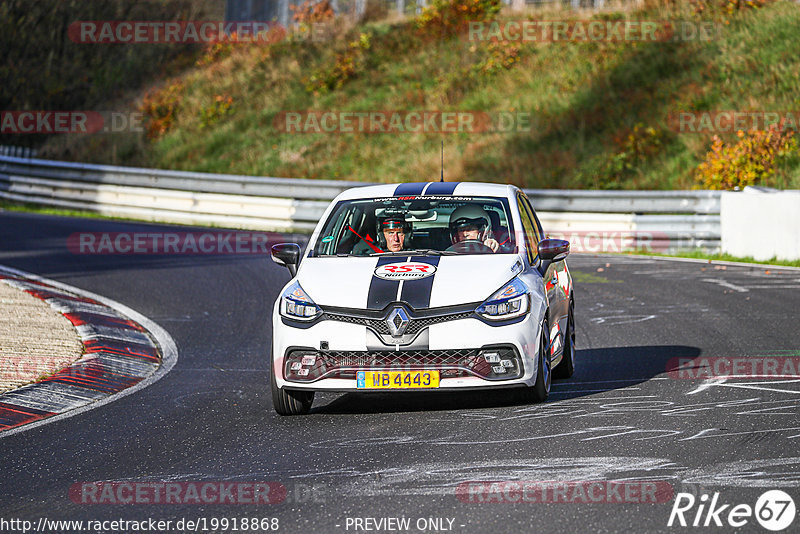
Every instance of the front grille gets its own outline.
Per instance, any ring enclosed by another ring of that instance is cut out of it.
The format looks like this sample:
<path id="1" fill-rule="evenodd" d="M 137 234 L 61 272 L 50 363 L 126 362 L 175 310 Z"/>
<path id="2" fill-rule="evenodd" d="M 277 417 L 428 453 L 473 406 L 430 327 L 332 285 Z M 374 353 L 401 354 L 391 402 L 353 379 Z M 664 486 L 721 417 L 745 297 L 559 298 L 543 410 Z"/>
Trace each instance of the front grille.
<path id="1" fill-rule="evenodd" d="M 338 321 L 366 326 L 372 329 L 377 333 L 383 335 L 392 335 L 384 318 L 374 318 L 360 317 L 326 312 L 322 319 Z M 418 318 L 410 317 L 408 325 L 404 334 L 416 334 L 425 328 L 435 324 L 469 318 L 473 315 L 473 311 L 464 312 L 445 315 Z"/>
<path id="2" fill-rule="evenodd" d="M 479 351 L 474 349 L 456 349 L 448 350 L 374 351 L 367 352 L 349 351 L 331 351 L 318 354 L 327 367 L 391 368 L 398 367 L 406 368 L 410 366 L 420 367 L 443 366 L 469 366 L 477 356 Z"/>
<path id="3" fill-rule="evenodd" d="M 325 313 L 322 319 L 325 319 L 361 325 L 370 327 L 378 333 L 385 335 L 390 335 L 389 327 L 388 326 L 383 319 L 374 319 L 329 313 Z"/>
<path id="4" fill-rule="evenodd" d="M 522 375 L 523 365 L 515 349 L 510 346 L 502 346 L 477 349 L 421 350 L 385 351 L 318 351 L 311 349 L 292 349 L 285 358 L 284 375 L 287 380 L 299 382 L 310 382 L 323 378 L 354 378 L 357 370 L 382 370 L 387 371 L 433 369 L 442 371 L 442 377 L 476 376 L 489 380 L 504 380 L 516 378 Z M 494 357 L 509 362 L 510 367 L 499 373 L 495 372 L 492 363 L 487 362 L 487 353 L 492 353 Z"/>
<path id="5" fill-rule="evenodd" d="M 449 321 L 452 321 L 472 317 L 473 313 L 472 311 L 449 315 L 415 319 L 411 319 L 406 330 L 406 334 L 414 334 L 431 325 Z"/>

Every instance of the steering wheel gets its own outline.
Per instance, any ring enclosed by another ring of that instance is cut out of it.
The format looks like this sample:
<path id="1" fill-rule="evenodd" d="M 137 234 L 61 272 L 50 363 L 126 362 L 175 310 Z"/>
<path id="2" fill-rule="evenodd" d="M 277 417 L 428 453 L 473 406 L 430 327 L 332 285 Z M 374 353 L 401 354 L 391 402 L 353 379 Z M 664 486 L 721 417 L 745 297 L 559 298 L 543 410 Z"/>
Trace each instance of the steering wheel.
<path id="1" fill-rule="evenodd" d="M 445 250 L 448 251 L 463 253 L 476 253 L 478 254 L 493 253 L 493 251 L 489 246 L 485 245 L 482 241 L 473 239 L 467 239 L 452 245 Z"/>

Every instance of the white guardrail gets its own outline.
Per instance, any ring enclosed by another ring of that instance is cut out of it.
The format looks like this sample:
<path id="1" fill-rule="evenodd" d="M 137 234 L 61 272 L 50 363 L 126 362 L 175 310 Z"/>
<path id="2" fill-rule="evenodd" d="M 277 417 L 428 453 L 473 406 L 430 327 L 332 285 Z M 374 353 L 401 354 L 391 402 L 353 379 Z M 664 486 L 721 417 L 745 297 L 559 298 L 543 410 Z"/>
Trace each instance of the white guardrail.
<path id="1" fill-rule="evenodd" d="M 19 202 L 96 212 L 105 215 L 149 221 L 285 232 L 310 232 L 332 198 L 345 189 L 368 184 L 361 182 L 241 176 L 74 163 L 0 155 L 0 198 Z M 526 189 L 547 233 L 571 240 L 574 251 L 607 252 L 636 246 L 661 251 L 694 248 L 716 251 L 720 250 L 720 193 L 716 191 L 603 191 Z"/>

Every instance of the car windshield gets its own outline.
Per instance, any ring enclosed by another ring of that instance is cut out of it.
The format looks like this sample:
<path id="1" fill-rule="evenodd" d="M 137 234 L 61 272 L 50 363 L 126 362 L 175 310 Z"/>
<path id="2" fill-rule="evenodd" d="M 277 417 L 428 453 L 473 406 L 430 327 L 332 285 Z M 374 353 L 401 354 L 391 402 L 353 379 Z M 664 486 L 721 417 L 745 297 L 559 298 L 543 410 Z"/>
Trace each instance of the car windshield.
<path id="1" fill-rule="evenodd" d="M 328 218 L 311 252 L 311 256 L 366 256 L 415 254 L 445 255 L 517 253 L 517 249 L 507 199 L 486 197 L 409 196 L 350 200 L 339 202 Z"/>

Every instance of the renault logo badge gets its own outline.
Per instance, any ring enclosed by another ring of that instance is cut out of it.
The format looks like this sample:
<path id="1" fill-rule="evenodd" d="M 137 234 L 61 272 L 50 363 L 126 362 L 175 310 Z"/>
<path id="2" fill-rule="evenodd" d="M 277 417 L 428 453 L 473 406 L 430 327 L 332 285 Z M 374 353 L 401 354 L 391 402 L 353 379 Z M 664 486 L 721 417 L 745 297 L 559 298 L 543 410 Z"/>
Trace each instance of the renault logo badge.
<path id="1" fill-rule="evenodd" d="M 393 337 L 400 337 L 404 334 L 409 322 L 409 318 L 406 312 L 403 308 L 397 307 L 392 310 L 386 320 L 386 324 L 388 325 L 390 332 Z"/>

